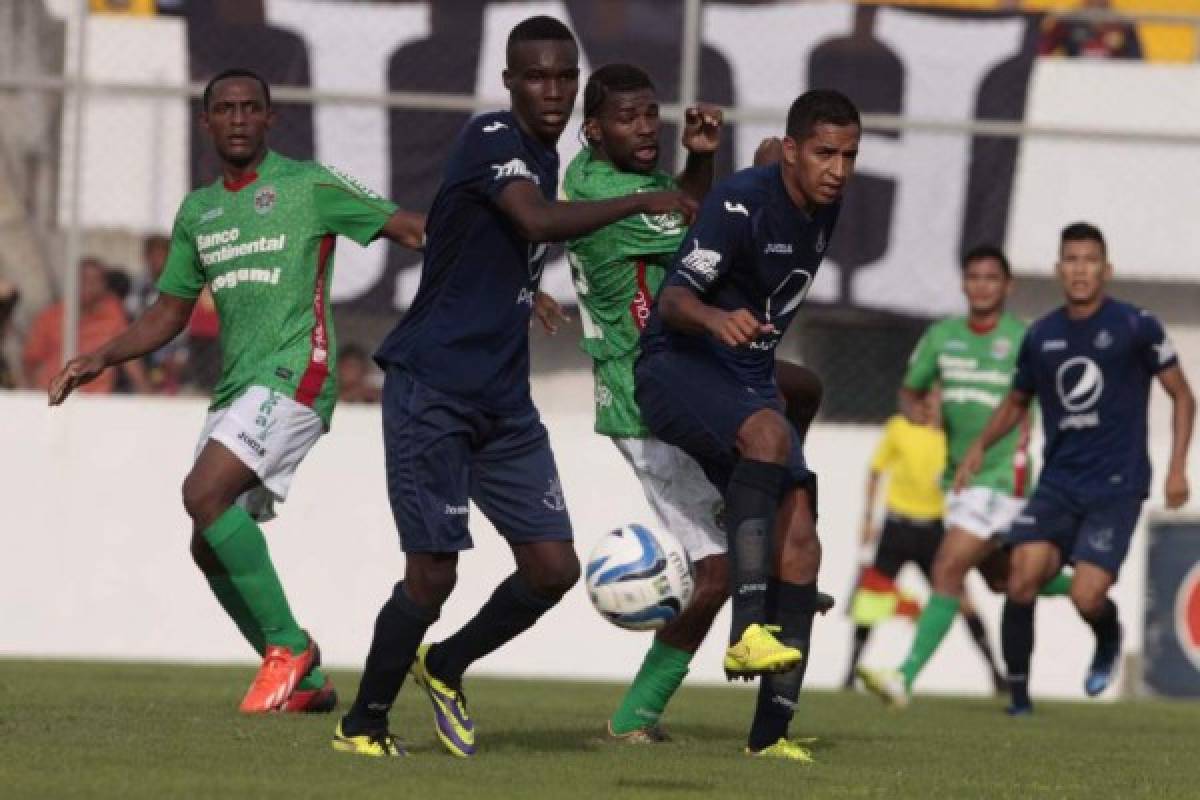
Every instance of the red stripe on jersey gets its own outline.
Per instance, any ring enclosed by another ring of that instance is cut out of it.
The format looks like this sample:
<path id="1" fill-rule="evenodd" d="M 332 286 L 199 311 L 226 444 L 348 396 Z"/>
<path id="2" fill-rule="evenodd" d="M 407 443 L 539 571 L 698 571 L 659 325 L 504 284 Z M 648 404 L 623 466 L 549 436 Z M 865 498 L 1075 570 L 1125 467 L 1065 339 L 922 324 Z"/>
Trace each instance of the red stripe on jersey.
<path id="1" fill-rule="evenodd" d="M 632 320 L 639 331 L 643 330 L 648 321 L 650 313 L 652 300 L 651 293 L 646 282 L 646 263 L 643 259 L 636 262 L 636 277 L 637 289 L 629 307 Z"/>
<path id="2" fill-rule="evenodd" d="M 227 178 L 223 178 L 223 186 L 228 191 L 237 192 L 254 182 L 258 177 L 257 171 L 252 170 L 235 181 L 231 181 Z"/>
<path id="3" fill-rule="evenodd" d="M 299 403 L 311 407 L 319 394 L 328 376 L 329 341 L 325 307 L 326 284 L 328 273 L 328 265 L 334 248 L 335 236 L 330 234 L 323 237 L 319 248 L 317 268 L 314 286 L 313 301 L 314 322 L 311 334 L 311 348 L 309 362 L 297 387 L 295 398 Z"/>
<path id="4" fill-rule="evenodd" d="M 1020 425 L 1020 431 L 1013 458 L 1013 497 L 1024 497 L 1028 488 L 1029 472 L 1029 462 L 1027 450 L 1031 436 L 1031 425 L 1028 412 Z"/>

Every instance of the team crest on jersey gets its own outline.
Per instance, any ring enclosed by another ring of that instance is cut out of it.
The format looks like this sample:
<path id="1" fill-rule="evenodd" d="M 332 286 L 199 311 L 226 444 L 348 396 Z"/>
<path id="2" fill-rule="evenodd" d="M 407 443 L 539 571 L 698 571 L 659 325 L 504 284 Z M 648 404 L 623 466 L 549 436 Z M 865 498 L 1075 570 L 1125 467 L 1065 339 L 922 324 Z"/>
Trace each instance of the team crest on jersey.
<path id="1" fill-rule="evenodd" d="M 991 354 L 993 358 L 1002 360 L 1008 357 L 1012 351 L 1012 343 L 1010 339 L 1006 338 L 999 338 L 993 341 L 991 348 Z"/>
<path id="2" fill-rule="evenodd" d="M 273 210 L 277 199 L 277 193 L 274 185 L 265 185 L 257 190 L 254 196 L 254 207 L 256 212 L 261 215 L 265 215 Z"/>
<path id="3" fill-rule="evenodd" d="M 716 268 L 722 258 L 722 254 L 718 251 L 701 248 L 698 239 L 694 239 L 693 249 L 682 259 L 681 263 L 684 268 L 695 273 L 705 281 L 710 282 L 716 279 L 718 273 Z"/>
<path id="4" fill-rule="evenodd" d="M 828 241 L 826 232 L 823 228 L 819 231 L 815 246 L 815 251 L 819 254 L 823 253 L 827 247 Z"/>
<path id="5" fill-rule="evenodd" d="M 1113 342 L 1113 337 L 1111 333 L 1105 329 L 1102 329 L 1096 336 L 1094 339 L 1094 346 L 1098 349 L 1107 349 Z"/>

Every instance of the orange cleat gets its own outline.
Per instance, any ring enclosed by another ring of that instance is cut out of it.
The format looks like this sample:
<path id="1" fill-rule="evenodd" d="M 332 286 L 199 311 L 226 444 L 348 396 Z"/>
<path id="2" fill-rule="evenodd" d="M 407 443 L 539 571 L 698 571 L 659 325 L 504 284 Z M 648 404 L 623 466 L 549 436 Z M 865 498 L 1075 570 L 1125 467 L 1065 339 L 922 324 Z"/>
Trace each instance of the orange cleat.
<path id="1" fill-rule="evenodd" d="M 299 654 L 294 654 L 286 647 L 277 645 L 267 646 L 261 666 L 251 686 L 239 706 L 239 710 L 244 713 L 264 713 L 280 709 L 293 693 L 297 684 L 318 660 L 316 643 L 310 637 L 308 647 Z"/>
<path id="2" fill-rule="evenodd" d="M 330 678 L 326 676 L 324 685 L 318 689 L 305 690 L 296 688 L 279 709 L 284 712 L 303 713 L 330 713 L 337 707 L 338 696 Z"/>

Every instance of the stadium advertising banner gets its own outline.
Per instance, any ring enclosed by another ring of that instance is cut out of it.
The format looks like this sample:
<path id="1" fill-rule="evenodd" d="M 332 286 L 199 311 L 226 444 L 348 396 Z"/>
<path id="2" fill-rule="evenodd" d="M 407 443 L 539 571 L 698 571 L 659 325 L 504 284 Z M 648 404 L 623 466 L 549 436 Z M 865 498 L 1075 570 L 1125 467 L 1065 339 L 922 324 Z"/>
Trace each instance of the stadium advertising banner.
<path id="1" fill-rule="evenodd" d="M 90 19 L 87 73 L 95 79 L 146 82 L 203 81 L 234 63 L 260 71 L 274 85 L 368 94 L 417 91 L 477 96 L 485 108 L 507 104 L 500 77 L 508 29 L 529 14 L 550 13 L 568 21 L 580 37 L 584 72 L 613 60 L 639 63 L 653 75 L 665 103 L 678 98 L 682 3 L 627 3 L 614 15 L 601 4 L 578 2 L 345 3 L 316 0 L 266 0 L 260 3 L 187 3 L 179 17 Z M 1106 68 L 1106 100 L 1135 92 L 1128 75 L 1171 68 L 1175 81 L 1195 81 L 1190 69 L 1142 64 L 1069 64 L 1036 58 L 1041 16 L 936 11 L 829 3 L 744 4 L 704 3 L 698 96 L 728 107 L 779 110 L 776 123 L 730 125 L 719 163 L 723 172 L 748 164 L 761 137 L 780 134 L 789 101 L 810 85 L 845 90 L 864 111 L 952 124 L 980 119 L 1022 122 L 1037 108 L 1052 120 L 1073 86 L 1093 85 L 1088 68 Z M 1111 231 L 1116 259 L 1126 275 L 1180 274 L 1177 258 L 1159 258 L 1156 249 L 1200 236 L 1148 209 L 1126 208 L 1110 193 L 1060 180 L 1053 143 L 1025 157 L 1032 141 L 970 134 L 948 128 L 865 133 L 858 170 L 834 244 L 809 297 L 812 301 L 931 317 L 961 310 L 956 261 L 962 249 L 985 241 L 1012 245 L 1018 269 L 1045 273 L 1051 266 L 1056 228 L 1084 214 Z M 189 187 L 212 180 L 217 165 L 189 120 L 200 108 L 180 101 L 99 96 L 88 101 L 82 209 L 87 226 L 151 231 L 168 228 L 177 201 Z M 282 105 L 273 144 L 283 153 L 333 164 L 409 208 L 427 209 L 440 179 L 442 162 L 469 112 L 420 110 L 330 101 L 315 105 Z M 378 244 L 364 250 L 347 243 L 340 249 L 334 299 L 375 314 L 405 307 L 416 289 L 419 263 L 414 255 Z M 1104 152 L 1086 151 L 1102 175 L 1111 164 L 1130 164 L 1149 149 L 1135 144 L 1104 143 Z M 543 286 L 564 300 L 572 297 L 565 259 L 549 264 Z M 1141 129 L 1179 127 L 1150 97 L 1142 101 Z M 564 166 L 579 148 L 573 125 L 559 146 Z M 1162 232 L 1147 248 L 1145 230 Z M 1028 233 L 1014 229 L 1014 220 L 1027 220 Z M 1178 159 L 1167 159 L 1162 168 L 1179 170 Z M 1122 259 L 1122 246 L 1140 257 Z"/>

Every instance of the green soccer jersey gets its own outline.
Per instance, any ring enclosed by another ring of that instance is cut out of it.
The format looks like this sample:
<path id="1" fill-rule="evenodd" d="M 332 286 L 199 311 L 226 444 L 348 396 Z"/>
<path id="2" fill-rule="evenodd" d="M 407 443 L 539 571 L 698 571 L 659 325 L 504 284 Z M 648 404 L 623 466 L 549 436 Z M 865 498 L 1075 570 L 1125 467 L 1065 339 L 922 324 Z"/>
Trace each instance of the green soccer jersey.
<path id="1" fill-rule="evenodd" d="M 336 401 L 336 344 L 330 302 L 334 244 L 338 233 L 365 245 L 376 237 L 396 207 L 352 179 L 314 162 L 295 161 L 269 151 L 254 175 L 236 186 L 219 180 L 186 196 L 176 216 L 168 258 L 158 287 L 162 292 L 192 300 L 208 287 L 219 314 L 223 368 L 210 407 L 215 410 L 228 405 L 251 385 L 261 385 L 285 394 L 316 410 L 328 428 Z"/>
<path id="2" fill-rule="evenodd" d="M 942 421 L 947 436 L 948 456 L 944 482 L 948 487 L 965 452 L 982 431 L 991 415 L 1007 394 L 1015 368 L 1017 354 L 1026 325 L 1006 312 L 986 334 L 973 331 L 964 317 L 946 319 L 932 325 L 921 338 L 910 360 L 904 380 L 904 387 L 921 391 L 940 385 Z M 993 489 L 1020 497 L 1028 490 L 1028 429 L 1021 425 L 987 450 L 983 464 L 971 485 Z"/>
<path id="3" fill-rule="evenodd" d="M 568 255 L 578 299 L 584 338 L 580 346 L 594 360 L 596 433 L 619 437 L 644 437 L 649 435 L 634 398 L 633 366 L 638 354 L 639 336 L 672 258 L 687 230 L 677 214 L 649 215 L 642 214 L 629 217 L 567 243 Z M 591 148 L 583 149 L 568 167 L 562 187 L 570 200 L 601 200 L 642 192 L 676 189 L 675 179 L 661 170 L 648 174 L 622 172 L 607 161 L 595 158 Z"/>

